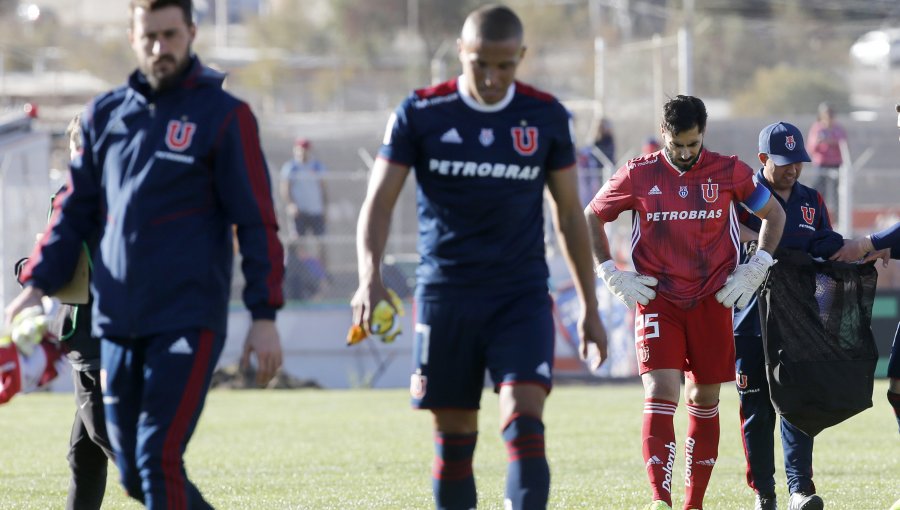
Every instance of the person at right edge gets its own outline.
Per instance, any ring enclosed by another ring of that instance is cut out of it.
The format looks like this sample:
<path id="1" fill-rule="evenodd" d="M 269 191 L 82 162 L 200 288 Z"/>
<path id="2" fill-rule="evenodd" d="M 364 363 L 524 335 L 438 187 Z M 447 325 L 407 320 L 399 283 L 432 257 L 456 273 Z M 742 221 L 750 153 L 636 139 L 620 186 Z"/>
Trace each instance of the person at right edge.
<path id="1" fill-rule="evenodd" d="M 592 237 L 596 270 L 612 293 L 635 310 L 635 337 L 639 371 L 644 385 L 642 451 L 653 499 L 646 510 L 664 510 L 672 507 L 672 467 L 676 456 L 675 417 L 683 375 L 688 417 L 687 436 L 685 442 L 685 509 L 702 509 L 704 496 L 718 456 L 720 431 L 718 406 L 721 383 L 734 381 L 734 348 L 731 307 L 745 307 L 766 276 L 783 229 L 784 212 L 766 187 L 757 185 L 751 168 L 734 156 L 726 156 L 707 150 L 703 144 L 708 115 L 704 103 L 698 97 L 679 95 L 666 102 L 661 127 L 663 150 L 634 158 L 616 172 L 584 210 Z M 628 210 L 633 214 L 632 257 L 636 272 L 617 269 L 603 226 Z M 744 206 L 762 219 L 758 251 L 747 263 L 738 265 L 739 233 L 737 209 Z"/>
<path id="2" fill-rule="evenodd" d="M 757 492 L 754 510 L 776 510 L 774 433 L 777 415 L 770 398 L 757 297 L 754 293 L 748 306 L 734 313 L 736 384 L 740 402 L 740 414 L 747 468 L 747 484 Z M 763 166 L 756 175 L 759 184 L 770 190 L 785 212 L 786 220 L 779 247 L 803 251 L 820 256 L 817 251 L 837 236 L 836 244 L 828 255 L 841 246 L 840 235 L 833 232 L 825 201 L 818 191 L 799 182 L 804 162 L 811 162 L 800 129 L 783 121 L 765 127 L 759 134 L 758 157 Z M 781 416 L 781 433 L 785 472 L 790 495 L 788 510 L 821 510 L 824 505 L 815 488 L 812 478 L 813 439 Z M 741 212 L 740 217 L 742 227 L 742 241 L 754 239 L 762 223 L 755 216 Z M 752 250 L 743 249 L 742 260 L 747 261 L 752 255 Z"/>

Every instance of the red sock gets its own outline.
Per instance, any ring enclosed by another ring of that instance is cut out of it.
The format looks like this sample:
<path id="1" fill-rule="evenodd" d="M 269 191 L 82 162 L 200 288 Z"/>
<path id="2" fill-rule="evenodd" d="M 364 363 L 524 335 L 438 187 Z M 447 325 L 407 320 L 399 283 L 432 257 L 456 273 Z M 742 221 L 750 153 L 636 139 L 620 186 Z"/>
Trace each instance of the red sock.
<path id="1" fill-rule="evenodd" d="M 645 398 L 642 433 L 643 444 L 642 448 L 645 464 L 653 495 L 653 500 L 662 500 L 671 506 L 672 502 L 671 488 L 673 479 L 672 473 L 676 457 L 676 446 L 674 426 L 674 415 L 678 404 L 667 400 Z"/>
<path id="2" fill-rule="evenodd" d="M 702 509 L 702 503 L 717 457 L 720 432 L 718 405 L 706 406 L 693 405 L 687 404 L 689 417 L 687 435 L 685 446 L 685 476 L 686 494 L 685 509 Z"/>

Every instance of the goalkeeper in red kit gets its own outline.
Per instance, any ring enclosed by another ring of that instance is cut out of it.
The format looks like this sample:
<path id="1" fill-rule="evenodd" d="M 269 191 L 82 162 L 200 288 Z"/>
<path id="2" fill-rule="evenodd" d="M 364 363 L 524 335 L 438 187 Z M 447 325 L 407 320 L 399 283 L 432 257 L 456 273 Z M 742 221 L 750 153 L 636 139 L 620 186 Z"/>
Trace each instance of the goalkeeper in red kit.
<path id="1" fill-rule="evenodd" d="M 612 292 L 635 311 L 635 336 L 638 364 L 645 390 L 642 449 L 653 498 L 647 510 L 664 510 L 672 507 L 673 466 L 676 461 L 676 442 L 673 419 L 678 404 L 682 374 L 686 377 L 684 393 L 688 411 L 687 437 L 684 443 L 686 495 L 684 509 L 702 509 L 703 498 L 717 457 L 719 437 L 718 407 L 720 384 L 734 380 L 734 340 L 732 330 L 732 306 L 745 307 L 763 280 L 773 262 L 771 255 L 779 242 L 786 218 L 782 209 L 764 186 L 758 186 L 751 169 L 735 156 L 725 156 L 709 151 L 703 145 L 707 116 L 704 103 L 696 97 L 679 95 L 665 103 L 661 129 L 663 149 L 629 161 L 602 187 L 585 210 L 591 233 L 597 273 Z M 632 211 L 632 259 L 636 272 L 620 270 L 612 259 L 604 226 L 626 211 Z M 758 252 L 747 264 L 737 265 L 740 243 L 736 207 L 743 206 L 762 219 Z"/>

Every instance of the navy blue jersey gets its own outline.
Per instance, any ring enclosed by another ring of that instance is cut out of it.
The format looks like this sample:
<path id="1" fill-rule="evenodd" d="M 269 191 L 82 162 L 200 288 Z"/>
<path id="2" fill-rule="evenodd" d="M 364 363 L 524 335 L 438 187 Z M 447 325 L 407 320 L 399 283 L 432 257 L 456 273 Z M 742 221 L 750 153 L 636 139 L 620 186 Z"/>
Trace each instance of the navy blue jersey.
<path id="1" fill-rule="evenodd" d="M 766 179 L 761 169 L 756 174 L 757 181 L 768 188 L 785 211 L 785 225 L 778 247 L 809 252 L 817 231 L 832 230 L 830 219 L 824 200 L 818 191 L 797 182 L 793 184 L 789 199 L 785 202 L 772 188 L 771 184 Z M 736 310 L 734 320 L 736 335 L 746 335 L 761 336 L 757 299 L 755 295 L 749 305 L 741 310 Z M 754 215 L 742 211 L 740 218 L 741 223 L 758 232 L 761 228 L 762 220 Z M 748 258 L 745 250 L 742 249 L 742 263 L 747 262 Z"/>
<path id="2" fill-rule="evenodd" d="M 891 258 L 897 259 L 900 258 L 900 222 L 897 222 L 892 226 L 878 232 L 874 233 L 870 236 L 873 246 L 876 250 L 889 249 L 891 250 Z"/>
<path id="3" fill-rule="evenodd" d="M 100 231 L 99 251 L 92 273 L 94 335 L 100 337 L 138 337 L 187 328 L 205 328 L 224 335 L 233 263 L 233 224 L 238 236 L 246 285 L 243 298 L 254 319 L 273 319 L 282 302 L 283 250 L 279 240 L 268 171 L 260 146 L 256 121 L 248 105 L 223 90 L 224 75 L 204 66 L 195 56 L 177 86 L 154 92 L 142 74 L 136 70 L 125 85 L 95 98 L 82 117 L 84 153 L 72 161 L 68 190 L 56 198 L 50 224 L 25 269 L 23 279 L 50 293 L 61 287 L 72 274 L 83 240 Z"/>
<path id="4" fill-rule="evenodd" d="M 467 95 L 461 77 L 430 88 L 417 90 L 401 103 L 390 119 L 379 156 L 395 164 L 414 168 L 417 181 L 417 204 L 419 224 L 418 249 L 421 259 L 417 274 L 419 284 L 430 290 L 475 288 L 511 290 L 545 285 L 549 274 L 544 251 L 543 191 L 549 172 L 572 167 L 576 161 L 569 114 L 553 96 L 518 82 L 511 86 L 505 99 L 494 105 L 482 105 Z"/>

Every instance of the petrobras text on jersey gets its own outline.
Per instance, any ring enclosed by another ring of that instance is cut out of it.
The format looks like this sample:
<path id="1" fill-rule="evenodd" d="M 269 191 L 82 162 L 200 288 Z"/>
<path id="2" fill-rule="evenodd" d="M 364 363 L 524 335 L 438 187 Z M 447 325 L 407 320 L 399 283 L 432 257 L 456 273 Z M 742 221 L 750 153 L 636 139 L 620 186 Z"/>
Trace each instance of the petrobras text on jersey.
<path id="1" fill-rule="evenodd" d="M 194 164 L 194 157 L 190 155 L 179 154 L 175 153 L 158 150 L 154 155 L 158 158 L 173 161 L 186 164 Z"/>
<path id="2" fill-rule="evenodd" d="M 646 213 L 646 221 L 650 222 L 655 221 L 684 220 L 706 219 L 721 218 L 722 214 L 722 209 L 713 209 L 711 210 L 669 211 L 655 212 L 650 212 Z"/>
<path id="3" fill-rule="evenodd" d="M 522 166 L 512 164 L 465 161 L 457 161 L 430 159 L 429 164 L 429 170 L 444 175 L 464 177 L 488 177 L 509 179 L 530 180 L 537 178 L 540 173 L 540 166 Z"/>
<path id="4" fill-rule="evenodd" d="M 425 99 L 421 99 L 414 102 L 415 108 L 419 109 L 444 103 L 456 100 L 459 97 L 457 93 L 453 93 L 445 96 L 438 96 Z"/>

